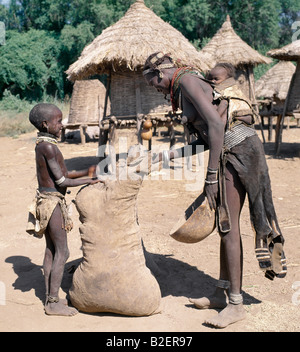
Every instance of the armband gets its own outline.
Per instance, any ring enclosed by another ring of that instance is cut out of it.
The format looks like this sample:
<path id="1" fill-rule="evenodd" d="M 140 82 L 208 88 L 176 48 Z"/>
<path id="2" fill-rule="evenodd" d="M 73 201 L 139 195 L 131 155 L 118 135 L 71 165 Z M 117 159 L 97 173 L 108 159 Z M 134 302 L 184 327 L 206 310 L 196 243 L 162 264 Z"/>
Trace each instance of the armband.
<path id="1" fill-rule="evenodd" d="M 55 183 L 59 186 L 65 181 L 65 177 L 63 175 L 60 179 L 55 181 Z"/>

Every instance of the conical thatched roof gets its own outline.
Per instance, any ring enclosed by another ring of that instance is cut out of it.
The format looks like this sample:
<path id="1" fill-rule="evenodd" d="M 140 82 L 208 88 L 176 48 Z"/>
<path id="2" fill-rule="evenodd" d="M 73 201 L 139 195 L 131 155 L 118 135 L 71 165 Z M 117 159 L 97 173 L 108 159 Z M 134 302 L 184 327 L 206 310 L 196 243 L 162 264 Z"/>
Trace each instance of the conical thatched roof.
<path id="1" fill-rule="evenodd" d="M 155 52 L 160 51 L 171 54 L 174 59 L 180 59 L 183 64 L 191 64 L 200 70 L 207 70 L 208 66 L 201 60 L 201 55 L 189 41 L 177 30 L 157 16 L 153 11 L 146 7 L 143 0 L 137 0 L 120 20 L 113 25 L 105 29 L 92 43 L 85 47 L 79 59 L 68 68 L 67 72 L 69 80 L 81 79 L 86 78 L 96 73 L 108 73 L 111 69 L 116 70 L 129 69 L 133 71 L 142 67 L 149 55 Z"/>
<path id="2" fill-rule="evenodd" d="M 281 60 L 294 61 L 298 61 L 300 58 L 300 40 L 297 40 L 279 49 L 273 49 L 271 50 L 266 54 L 274 58 Z"/>
<path id="3" fill-rule="evenodd" d="M 251 47 L 238 36 L 232 27 L 230 18 L 227 14 L 227 18 L 220 29 L 217 32 L 206 46 L 199 52 L 203 54 L 204 59 L 206 58 L 210 61 L 214 61 L 213 66 L 219 62 L 226 62 L 231 64 L 236 67 L 244 65 L 248 65 L 267 64 L 272 62 L 272 60 L 262 55 L 255 50 Z"/>
<path id="4" fill-rule="evenodd" d="M 286 99 L 292 77 L 296 69 L 296 67 L 293 63 L 284 61 L 280 61 L 265 73 L 255 84 L 255 91 L 257 97 L 262 97 L 271 99 L 276 98 L 280 100 L 284 100 Z"/>

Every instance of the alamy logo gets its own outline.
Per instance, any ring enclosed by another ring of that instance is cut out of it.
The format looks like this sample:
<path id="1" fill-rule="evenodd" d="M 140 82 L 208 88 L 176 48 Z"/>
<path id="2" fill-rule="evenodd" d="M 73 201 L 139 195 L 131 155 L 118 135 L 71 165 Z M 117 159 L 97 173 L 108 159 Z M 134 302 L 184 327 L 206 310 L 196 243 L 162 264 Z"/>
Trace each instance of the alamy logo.
<path id="1" fill-rule="evenodd" d="M 297 306 L 300 305 L 300 281 L 295 281 L 292 286 L 292 289 L 296 291 L 292 296 L 292 303 Z"/>
<path id="2" fill-rule="evenodd" d="M 292 42 L 293 42 L 299 39 L 298 36 L 299 38 L 300 32 L 300 21 L 296 21 L 292 23 L 291 29 L 295 31 L 292 36 Z"/>
<path id="3" fill-rule="evenodd" d="M 1 281 L 0 282 L 0 306 L 2 305 L 6 305 L 6 288 L 5 284 Z"/>
<path id="4" fill-rule="evenodd" d="M 5 24 L 4 22 L 0 21 L 0 45 L 5 45 L 5 34 L 6 36 Z"/>

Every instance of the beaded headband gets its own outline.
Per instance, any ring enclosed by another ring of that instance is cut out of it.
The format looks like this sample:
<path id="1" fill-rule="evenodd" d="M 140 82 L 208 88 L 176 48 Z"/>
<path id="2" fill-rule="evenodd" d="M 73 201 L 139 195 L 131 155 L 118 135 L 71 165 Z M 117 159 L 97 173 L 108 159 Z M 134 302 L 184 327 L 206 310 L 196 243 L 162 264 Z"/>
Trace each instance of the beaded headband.
<path id="1" fill-rule="evenodd" d="M 144 76 L 151 72 L 157 71 L 161 71 L 159 70 L 167 68 L 171 68 L 175 67 L 174 64 L 170 63 L 166 64 L 162 64 L 158 65 L 154 68 L 150 68 L 143 71 L 143 74 Z M 161 52 L 157 53 L 150 61 L 150 63 L 153 65 L 160 59 L 164 57 L 164 54 Z"/>
<path id="2" fill-rule="evenodd" d="M 159 65 L 155 68 L 150 68 L 143 71 L 143 72 L 144 77 L 145 75 L 151 72 L 153 72 L 157 70 L 160 71 L 162 69 L 170 68 L 174 68 L 175 67 L 174 64 L 162 64 L 160 65 Z"/>

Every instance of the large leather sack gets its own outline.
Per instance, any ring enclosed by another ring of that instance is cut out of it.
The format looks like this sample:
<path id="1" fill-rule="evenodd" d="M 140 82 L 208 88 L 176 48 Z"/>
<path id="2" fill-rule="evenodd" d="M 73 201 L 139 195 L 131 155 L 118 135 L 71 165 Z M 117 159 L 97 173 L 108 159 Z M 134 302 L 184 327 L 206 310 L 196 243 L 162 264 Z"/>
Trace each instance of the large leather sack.
<path id="1" fill-rule="evenodd" d="M 145 260 L 139 228 L 137 221 L 137 196 L 142 183 L 142 177 L 135 179 L 109 181 L 104 185 L 100 183 L 82 188 L 76 197 L 75 203 L 82 223 L 80 230 L 82 242 L 83 258 L 73 276 L 72 286 L 69 293 L 72 304 L 79 310 L 85 312 L 110 312 L 132 316 L 144 316 L 153 314 L 159 309 L 161 298 L 160 288 L 155 278 L 145 264 Z"/>

